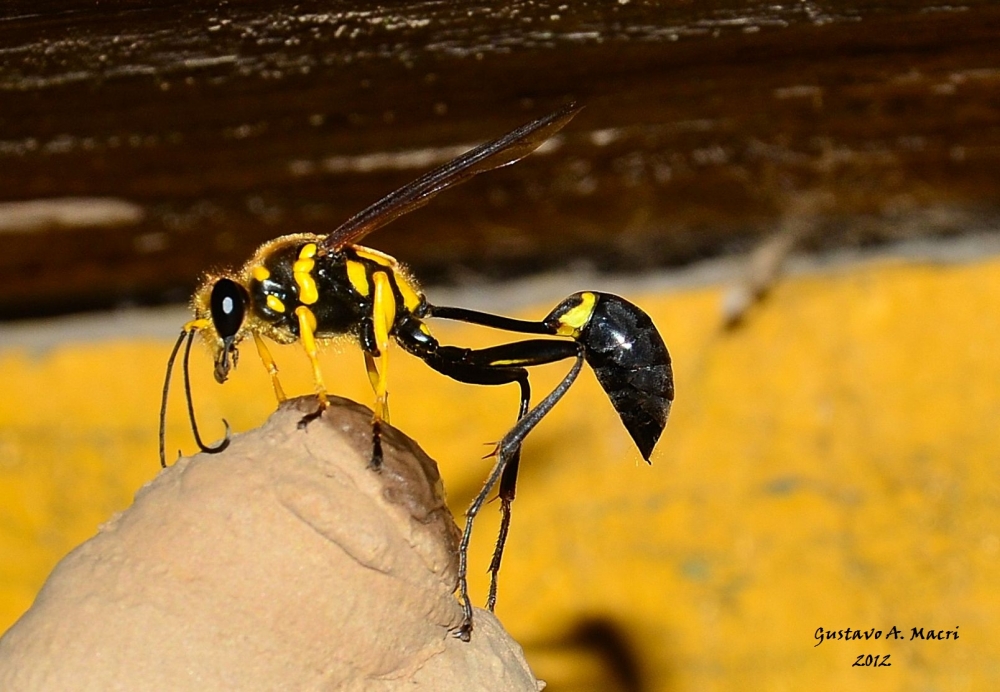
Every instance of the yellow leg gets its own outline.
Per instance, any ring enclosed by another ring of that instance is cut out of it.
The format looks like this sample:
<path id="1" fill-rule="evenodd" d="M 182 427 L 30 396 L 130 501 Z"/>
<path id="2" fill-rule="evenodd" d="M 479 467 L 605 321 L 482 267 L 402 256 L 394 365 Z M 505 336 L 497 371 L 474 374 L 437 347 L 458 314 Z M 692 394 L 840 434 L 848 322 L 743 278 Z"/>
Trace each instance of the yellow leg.
<path id="1" fill-rule="evenodd" d="M 273 389 L 279 404 L 285 401 L 287 397 L 283 391 L 278 376 L 278 369 L 264 341 L 258 334 L 254 333 L 253 335 L 259 356 L 270 376 Z"/>
<path id="2" fill-rule="evenodd" d="M 384 272 L 379 271 L 373 274 L 374 290 L 372 313 L 374 339 L 378 352 L 377 356 L 365 351 L 365 360 L 370 382 L 375 392 L 376 398 L 373 413 L 372 436 L 373 450 L 369 466 L 374 470 L 380 469 L 383 461 L 383 452 L 381 442 L 381 423 L 388 420 L 387 368 L 390 333 L 396 317 L 396 304 L 389 276 Z"/>
<path id="3" fill-rule="evenodd" d="M 299 306 L 295 311 L 299 324 L 299 336 L 305 350 L 312 364 L 315 386 L 321 409 L 325 409 L 328 404 L 326 390 L 318 360 L 315 337 L 316 321 L 315 316 L 307 306 Z"/>
<path id="4" fill-rule="evenodd" d="M 375 358 L 366 353 L 366 363 L 369 375 L 376 397 L 374 412 L 376 421 L 388 420 L 387 368 L 389 344 L 389 333 L 394 323 L 396 314 L 396 303 L 388 276 L 383 272 L 376 272 L 373 277 L 375 286 L 373 310 L 373 322 L 376 344 L 380 354 Z"/>
<path id="5" fill-rule="evenodd" d="M 371 386 L 377 397 L 380 385 L 379 383 L 380 375 L 377 363 L 375 357 L 370 353 L 365 350 L 364 355 L 366 368 Z M 379 417 L 379 407 L 376 401 L 376 417 Z M 385 410 L 381 413 L 387 413 Z"/>

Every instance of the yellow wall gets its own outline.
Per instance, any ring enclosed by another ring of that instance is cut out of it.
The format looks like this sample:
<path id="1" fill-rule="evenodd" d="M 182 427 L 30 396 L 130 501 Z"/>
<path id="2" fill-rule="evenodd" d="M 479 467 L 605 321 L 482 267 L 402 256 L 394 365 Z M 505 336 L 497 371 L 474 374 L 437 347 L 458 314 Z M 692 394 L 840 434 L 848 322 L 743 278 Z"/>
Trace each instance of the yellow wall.
<path id="1" fill-rule="evenodd" d="M 591 374 L 585 375 L 526 444 L 509 547 L 501 580 L 498 613 L 550 690 L 630 690 L 799 689 L 993 690 L 1000 675 L 1000 466 L 1000 260 L 964 265 L 879 263 L 783 281 L 734 333 L 720 329 L 718 288 L 628 296 L 652 313 L 674 356 L 678 401 L 651 468 L 642 463 Z M 0 358 L 0 631 L 23 612 L 54 563 L 157 473 L 156 424 L 161 377 L 170 342 L 122 340 L 63 344 L 40 354 L 7 348 Z M 451 383 L 401 352 L 392 362 L 392 420 L 440 461 L 453 510 L 459 515 L 489 469 L 482 457 L 510 425 L 516 405 L 516 388 L 480 388 Z M 223 415 L 240 431 L 262 422 L 274 405 L 267 379 L 250 348 L 232 382 L 217 386 L 205 353 L 198 353 L 194 386 L 207 437 L 218 436 Z M 349 351 L 323 359 L 334 392 L 371 403 L 360 354 Z M 483 602 L 496 511 L 488 504 L 471 554 L 474 598 Z M 815 629 L 893 628 L 905 633 L 901 641 L 815 643 Z M 289 392 L 310 390 L 305 358 L 295 350 L 275 349 Z M 171 409 L 168 447 L 192 451 L 179 388 Z M 495 331 L 436 327 L 449 343 L 486 345 Z M 911 628 L 956 629 L 958 641 L 910 641 Z M 557 381 L 566 366 L 546 366 L 535 381 L 536 397 Z M 891 668 L 852 668 L 858 654 L 890 655 Z M 553 305 L 543 305 L 521 314 L 538 318 Z"/>

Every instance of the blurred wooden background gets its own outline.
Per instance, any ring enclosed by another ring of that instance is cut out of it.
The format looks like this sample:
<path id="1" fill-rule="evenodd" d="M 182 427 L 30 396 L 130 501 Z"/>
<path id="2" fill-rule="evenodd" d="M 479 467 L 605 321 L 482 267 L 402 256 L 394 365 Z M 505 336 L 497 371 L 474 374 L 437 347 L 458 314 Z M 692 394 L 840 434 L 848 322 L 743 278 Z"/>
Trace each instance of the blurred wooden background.
<path id="1" fill-rule="evenodd" d="M 511 2 L 492 7 L 466 2 L 388 4 L 275 0 L 226 3 L 154 0 L 12 0 L 0 13 L 0 216 L 5 294 L 0 317 L 22 317 L 115 306 L 183 301 L 207 265 L 240 262 L 262 241 L 295 230 L 323 232 L 430 166 L 575 98 L 587 108 L 547 153 L 471 183 L 368 240 L 412 265 L 426 282 L 461 282 L 579 264 L 624 271 L 680 265 L 723 252 L 746 249 L 809 193 L 816 229 L 810 246 L 857 245 L 918 233 L 948 235 L 982 225 L 996 213 L 995 177 L 1000 157 L 1000 69 L 996 50 L 1000 13 L 996 3 L 884 2 Z"/>

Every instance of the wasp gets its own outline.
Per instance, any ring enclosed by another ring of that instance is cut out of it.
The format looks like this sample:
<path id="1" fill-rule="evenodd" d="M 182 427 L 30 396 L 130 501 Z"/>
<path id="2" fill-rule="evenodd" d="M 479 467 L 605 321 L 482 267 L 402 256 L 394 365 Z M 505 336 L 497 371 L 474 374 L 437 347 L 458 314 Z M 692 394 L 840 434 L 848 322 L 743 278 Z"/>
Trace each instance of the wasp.
<path id="1" fill-rule="evenodd" d="M 327 404 L 327 389 L 317 355 L 321 344 L 348 336 L 360 346 L 374 393 L 371 468 L 377 471 L 382 463 L 381 426 L 388 421 L 388 361 L 392 342 L 440 373 L 459 382 L 482 385 L 518 384 L 520 403 L 516 423 L 494 448 L 495 463 L 486 482 L 469 507 L 459 549 L 458 589 L 465 617 L 455 635 L 468 642 L 472 627 L 472 608 L 467 585 L 467 556 L 473 522 L 492 489 L 499 483 L 501 526 L 489 570 L 492 578 L 486 607 L 495 607 L 499 569 L 510 524 L 522 442 L 576 380 L 584 362 L 589 364 L 641 454 L 647 462 L 665 426 L 674 395 L 671 360 L 667 348 L 648 314 L 617 295 L 587 291 L 571 294 L 540 321 L 516 319 L 463 308 L 432 305 L 408 271 L 392 257 L 355 243 L 372 231 L 428 203 L 434 196 L 480 173 L 514 163 L 535 150 L 574 117 L 580 109 L 574 103 L 477 147 L 429 172 L 353 216 L 327 235 L 297 234 L 283 236 L 262 245 L 242 268 L 210 275 L 198 286 L 192 301 L 194 318 L 184 325 L 168 360 L 160 417 L 160 462 L 165 467 L 165 419 L 170 379 L 176 357 L 185 341 L 184 374 L 188 413 L 196 443 L 204 452 L 219 452 L 229 444 L 230 428 L 217 446 L 205 445 L 197 429 L 191 395 L 188 363 L 194 334 L 200 334 L 213 355 L 215 380 L 223 384 L 237 364 L 240 344 L 252 338 L 279 403 L 286 399 L 266 340 L 284 344 L 300 343 L 311 364 L 319 408 L 302 419 L 300 428 L 321 415 Z M 535 337 L 480 349 L 440 344 L 428 326 L 428 318 L 452 320 Z M 528 368 L 568 359 L 573 364 L 558 385 L 532 408 Z"/>

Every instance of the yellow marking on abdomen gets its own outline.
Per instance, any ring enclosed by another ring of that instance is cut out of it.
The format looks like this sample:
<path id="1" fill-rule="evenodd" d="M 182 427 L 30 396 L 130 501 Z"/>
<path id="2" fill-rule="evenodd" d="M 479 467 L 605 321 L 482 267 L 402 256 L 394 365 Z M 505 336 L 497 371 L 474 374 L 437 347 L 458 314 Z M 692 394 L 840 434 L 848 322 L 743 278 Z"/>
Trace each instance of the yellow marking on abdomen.
<path id="1" fill-rule="evenodd" d="M 569 310 L 558 318 L 559 324 L 557 330 L 557 334 L 565 336 L 578 337 L 581 331 L 587 324 L 593 313 L 596 302 L 596 295 L 591 292 L 582 292 L 580 295 L 580 303 Z"/>

